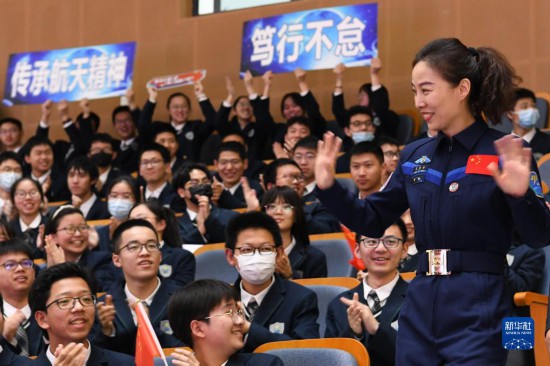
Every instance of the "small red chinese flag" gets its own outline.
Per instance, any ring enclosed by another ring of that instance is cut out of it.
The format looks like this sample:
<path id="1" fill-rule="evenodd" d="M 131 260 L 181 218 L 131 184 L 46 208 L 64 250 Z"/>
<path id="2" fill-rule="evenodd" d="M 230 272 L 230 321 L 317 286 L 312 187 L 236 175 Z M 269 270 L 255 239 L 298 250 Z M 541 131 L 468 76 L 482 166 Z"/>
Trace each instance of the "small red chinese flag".
<path id="1" fill-rule="evenodd" d="M 349 245 L 353 257 L 354 258 L 349 261 L 350 264 L 358 270 L 364 270 L 365 268 L 363 261 L 355 256 L 355 248 L 356 244 L 355 237 L 356 237 L 355 233 L 351 232 L 347 227 L 342 224 L 340 224 L 342 230 Z"/>
<path id="2" fill-rule="evenodd" d="M 499 159 L 498 155 L 471 155 L 468 159 L 465 174 L 471 174 L 492 175 L 490 171 L 487 168 L 488 165 L 493 162 L 498 164 Z"/>
<path id="3" fill-rule="evenodd" d="M 164 361 L 165 366 L 166 364 L 166 359 L 146 311 L 144 306 L 141 302 L 137 302 L 134 307 L 136 313 L 138 326 L 137 331 L 136 343 L 135 366 L 154 366 L 154 357 L 161 357 Z"/>

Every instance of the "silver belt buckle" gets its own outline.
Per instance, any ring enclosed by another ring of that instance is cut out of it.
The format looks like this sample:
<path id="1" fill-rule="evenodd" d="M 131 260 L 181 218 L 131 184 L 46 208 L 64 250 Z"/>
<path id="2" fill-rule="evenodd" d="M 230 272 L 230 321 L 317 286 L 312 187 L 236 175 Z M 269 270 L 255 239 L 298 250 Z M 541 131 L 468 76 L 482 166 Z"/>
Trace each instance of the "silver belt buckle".
<path id="1" fill-rule="evenodd" d="M 428 270 L 426 273 L 427 276 L 440 275 L 449 275 L 452 273 L 447 270 L 447 254 L 451 249 L 435 249 L 433 250 L 427 250 L 428 260 Z"/>

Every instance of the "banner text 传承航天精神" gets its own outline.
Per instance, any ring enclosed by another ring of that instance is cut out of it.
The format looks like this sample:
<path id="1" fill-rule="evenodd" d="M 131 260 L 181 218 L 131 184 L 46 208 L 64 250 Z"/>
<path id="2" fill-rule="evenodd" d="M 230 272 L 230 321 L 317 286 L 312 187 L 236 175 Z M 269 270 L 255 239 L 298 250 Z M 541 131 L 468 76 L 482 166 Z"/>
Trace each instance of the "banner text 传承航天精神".
<path id="1" fill-rule="evenodd" d="M 102 45 L 24 53 L 11 54 L 8 65 L 3 101 L 5 105 L 42 103 L 49 99 L 55 102 L 62 100 L 74 101 L 85 98 L 92 99 L 98 99 L 123 95 L 126 89 L 131 86 L 136 45 L 135 41 L 126 43 Z"/>
<path id="2" fill-rule="evenodd" d="M 270 69 L 274 73 L 290 72 L 297 68 L 308 70 L 325 69 L 333 68 L 337 64 L 341 62 L 350 67 L 370 65 L 370 60 L 377 55 L 378 50 L 377 33 L 377 3 L 317 9 L 252 20 L 243 24 L 243 38 L 241 61 L 241 77 L 248 69 L 254 75 L 261 75 Z"/>

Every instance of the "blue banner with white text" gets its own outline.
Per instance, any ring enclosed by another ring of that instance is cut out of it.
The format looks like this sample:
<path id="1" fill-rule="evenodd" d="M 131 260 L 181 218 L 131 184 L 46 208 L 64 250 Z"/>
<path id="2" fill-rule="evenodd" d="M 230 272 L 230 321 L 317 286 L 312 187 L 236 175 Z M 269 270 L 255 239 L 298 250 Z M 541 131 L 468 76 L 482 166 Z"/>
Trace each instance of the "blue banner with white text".
<path id="1" fill-rule="evenodd" d="M 377 26 L 377 3 L 367 4 L 315 9 L 248 21 L 243 24 L 243 39 L 241 61 L 241 76 L 248 70 L 254 75 L 261 75 L 270 69 L 274 73 L 290 72 L 299 67 L 305 70 L 312 70 L 332 68 L 340 62 L 349 67 L 370 65 L 370 60 L 378 54 Z"/>
<path id="2" fill-rule="evenodd" d="M 20 104 L 35 104 L 42 103 L 49 99 L 55 102 L 63 100 L 74 101 L 85 98 L 96 99 L 120 96 L 131 86 L 136 46 L 135 41 L 126 43 L 113 44 L 23 53 L 11 54 L 9 59 L 4 92 L 3 103 L 8 106 Z"/>

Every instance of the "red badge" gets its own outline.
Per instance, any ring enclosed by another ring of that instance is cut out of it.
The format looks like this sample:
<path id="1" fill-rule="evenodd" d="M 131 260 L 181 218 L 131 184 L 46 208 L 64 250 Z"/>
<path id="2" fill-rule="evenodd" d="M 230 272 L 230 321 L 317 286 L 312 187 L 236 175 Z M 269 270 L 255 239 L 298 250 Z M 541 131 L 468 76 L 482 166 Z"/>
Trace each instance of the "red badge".
<path id="1" fill-rule="evenodd" d="M 487 168 L 488 165 L 493 162 L 498 164 L 499 159 L 498 155 L 470 155 L 467 162 L 465 174 L 473 174 L 492 175 L 490 171 Z"/>

